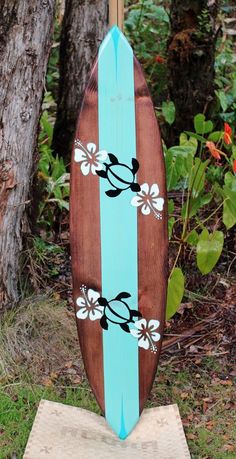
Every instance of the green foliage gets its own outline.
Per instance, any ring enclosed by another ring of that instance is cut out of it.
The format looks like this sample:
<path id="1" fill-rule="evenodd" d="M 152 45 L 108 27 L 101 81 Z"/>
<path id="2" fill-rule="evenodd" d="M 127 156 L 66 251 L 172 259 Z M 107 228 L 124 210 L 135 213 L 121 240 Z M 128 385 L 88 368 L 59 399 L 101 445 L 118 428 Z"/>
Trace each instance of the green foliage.
<path id="1" fill-rule="evenodd" d="M 169 192 L 173 191 L 182 190 L 182 202 L 180 211 L 177 216 L 174 199 L 169 200 L 169 220 L 168 227 L 170 242 L 178 246 L 177 256 L 169 278 L 167 305 L 167 317 L 169 318 L 177 311 L 183 295 L 184 287 L 184 277 L 180 267 L 176 267 L 183 250 L 189 249 L 194 254 L 197 267 L 204 276 L 212 271 L 219 259 L 223 249 L 224 239 L 224 232 L 218 229 L 224 225 L 227 230 L 233 227 L 236 223 L 236 177 L 233 171 L 233 164 L 236 154 L 236 149 L 233 143 L 233 135 L 230 126 L 226 125 L 222 131 L 213 131 L 214 126 L 212 121 L 206 119 L 204 114 L 197 114 L 194 119 L 195 132 L 181 133 L 179 145 L 167 149 L 164 145 L 167 180 L 167 188 Z M 217 218 L 213 231 L 208 230 L 207 225 L 211 226 L 216 216 Z"/>
<path id="2" fill-rule="evenodd" d="M 141 0 L 134 3 L 128 1 L 127 15 L 125 21 L 125 34 L 131 44 L 138 59 L 144 68 L 146 77 L 153 96 L 155 101 L 166 88 L 167 80 L 166 51 L 166 45 L 169 32 L 169 16 L 165 6 L 166 2 L 162 1 L 156 2 L 152 0 Z"/>
<path id="3" fill-rule="evenodd" d="M 201 134 L 202 135 L 212 132 L 213 129 L 213 125 L 212 121 L 206 121 L 205 115 L 201 114 L 199 114 L 195 116 L 194 121 L 194 127 L 197 134 Z"/>
<path id="4" fill-rule="evenodd" d="M 175 106 L 173 102 L 172 101 L 162 102 L 162 113 L 166 121 L 169 125 L 172 125 L 174 123 L 175 119 Z"/>
<path id="5" fill-rule="evenodd" d="M 41 131 L 39 137 L 39 144 L 40 158 L 38 166 L 38 178 L 41 188 L 41 192 L 42 198 L 39 207 L 39 214 L 38 221 L 40 225 L 46 227 L 46 229 L 51 229 L 55 215 L 55 209 L 64 210 L 62 209 L 69 210 L 69 175 L 67 172 L 63 159 L 53 155 L 51 147 L 53 131 L 53 124 L 46 109 L 42 115 L 40 122 Z"/>
<path id="6" fill-rule="evenodd" d="M 184 276 L 181 269 L 179 268 L 174 268 L 168 280 L 167 302 L 166 314 L 166 318 L 167 320 L 173 316 L 176 312 L 178 309 L 184 294 Z"/>
<path id="7" fill-rule="evenodd" d="M 211 235 L 205 227 L 199 236 L 197 246 L 197 265 L 202 274 L 207 274 L 212 271 L 218 260 L 221 254 L 223 247 L 224 240 L 224 236 L 222 231 L 214 231 Z"/>
<path id="8" fill-rule="evenodd" d="M 39 404 L 42 399 L 58 402 L 87 409 L 94 412 L 99 413 L 99 409 L 93 396 L 89 390 L 82 384 L 72 387 L 70 387 L 62 389 L 55 387 L 49 387 L 27 383 L 16 382 L 0 389 L 0 402 L 1 406 L 0 427 L 1 431 L 0 446 L 0 459 L 13 458 L 13 457 L 22 458 L 28 438 L 37 410 Z"/>
<path id="9" fill-rule="evenodd" d="M 221 119 L 230 123 L 234 123 L 236 120 L 236 61 L 234 51 L 234 44 L 229 35 L 226 41 L 225 37 L 219 39 L 217 45 L 217 51 L 215 63 L 216 77 L 216 86 L 217 88 L 215 92 L 217 99 L 218 103 L 216 107 L 216 112 L 219 112 L 219 116 Z"/>

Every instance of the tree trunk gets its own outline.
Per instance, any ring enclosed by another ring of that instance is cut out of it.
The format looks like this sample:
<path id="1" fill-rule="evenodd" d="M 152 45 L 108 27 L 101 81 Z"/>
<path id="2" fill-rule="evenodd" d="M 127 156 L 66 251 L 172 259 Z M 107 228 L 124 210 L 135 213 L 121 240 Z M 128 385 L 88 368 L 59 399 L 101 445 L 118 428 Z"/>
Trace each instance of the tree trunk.
<path id="1" fill-rule="evenodd" d="M 172 0 L 170 13 L 171 23 L 171 35 L 168 46 L 169 91 L 171 100 L 175 103 L 176 111 L 176 119 L 175 123 L 171 128 L 173 142 L 183 130 L 191 130 L 194 115 L 202 112 L 207 113 L 209 107 L 214 98 L 214 79 L 215 75 L 214 70 L 216 35 L 215 30 L 215 21 L 217 13 L 217 1 L 201 0 L 191 0 L 187 2 L 180 0 Z"/>
<path id="2" fill-rule="evenodd" d="M 53 147 L 56 153 L 63 157 L 68 161 L 70 160 L 72 143 L 79 109 L 80 109 L 84 91 L 93 62 L 97 53 L 98 47 L 106 32 L 107 28 L 108 6 L 107 0 L 66 0 L 64 19 L 62 25 L 60 52 L 60 74 L 57 117 L 54 132 Z"/>
<path id="3" fill-rule="evenodd" d="M 19 259 L 22 246 L 22 224 L 30 186 L 36 146 L 39 116 L 44 86 L 45 76 L 49 52 L 54 13 L 54 0 L 2 0 L 0 7 L 0 142 L 0 310 L 15 304 L 19 298 L 18 286 L 19 266 Z"/>

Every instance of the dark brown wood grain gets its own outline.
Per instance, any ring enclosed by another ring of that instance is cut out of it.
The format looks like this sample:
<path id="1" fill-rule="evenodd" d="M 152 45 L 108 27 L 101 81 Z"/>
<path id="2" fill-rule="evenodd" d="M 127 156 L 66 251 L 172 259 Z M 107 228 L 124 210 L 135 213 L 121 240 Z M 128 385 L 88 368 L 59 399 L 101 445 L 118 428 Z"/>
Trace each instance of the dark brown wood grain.
<path id="1" fill-rule="evenodd" d="M 151 214 L 145 217 L 138 208 L 138 262 L 139 308 L 143 315 L 147 320 L 154 319 L 158 319 L 161 325 L 158 331 L 162 337 L 165 315 L 167 270 L 167 249 L 168 245 L 167 230 L 167 203 L 164 160 L 162 151 L 160 134 L 153 106 L 141 67 L 135 58 L 134 63 L 135 91 L 136 131 L 137 150 L 136 155 L 140 165 L 138 173 L 138 184 L 148 183 L 150 185 L 157 183 L 160 190 L 160 197 L 165 198 L 165 203 L 162 220 L 158 220 Z M 156 371 L 161 348 L 160 340 L 157 344 L 157 353 L 155 354 L 140 348 L 139 355 L 139 375 L 140 413 L 148 397 L 152 386 Z"/>
<path id="2" fill-rule="evenodd" d="M 71 253 L 72 257 L 73 291 L 74 303 L 79 295 L 81 296 L 80 286 L 83 284 L 101 293 L 101 265 L 100 230 L 99 177 L 91 174 L 85 176 L 81 173 L 80 164 L 74 162 L 74 151 L 73 153 L 71 171 L 70 227 Z M 104 412 L 103 367 L 102 338 L 102 330 L 99 321 L 81 320 L 77 320 L 77 324 L 81 350 L 83 357 L 84 364 L 88 379 L 98 402 Z M 76 133 L 76 139 L 80 139 L 85 145 L 90 141 L 98 145 L 98 105 L 97 82 L 97 64 L 95 64 L 91 74 L 90 80 L 86 90 L 82 107 L 78 122 Z"/>
<path id="3" fill-rule="evenodd" d="M 162 336 L 165 314 L 167 271 L 167 203 L 164 162 L 159 131 L 153 106 L 145 80 L 139 63 L 134 59 L 136 128 L 137 156 L 140 166 L 137 179 L 139 184 L 147 183 L 151 185 L 157 183 L 160 189 L 160 196 L 166 200 L 162 220 L 157 220 L 152 213 L 146 217 L 141 213 L 141 209 L 137 207 L 138 223 L 138 260 L 139 308 L 146 319 L 158 319 L 161 324 L 158 331 Z M 94 175 L 82 176 L 80 169 L 80 165 L 72 160 L 71 195 L 70 211 L 72 267 L 73 274 L 74 300 L 80 295 L 80 287 L 82 283 L 97 291 L 101 292 L 101 266 L 99 192 L 99 177 Z M 103 350 L 102 345 L 102 330 L 99 321 L 77 320 L 78 331 L 83 358 L 87 375 L 100 407 L 104 410 Z M 91 74 L 90 81 L 85 93 L 84 101 L 78 123 L 76 135 L 85 145 L 89 142 L 93 142 L 98 146 L 98 105 L 97 82 L 97 62 Z M 139 348 L 139 367 L 140 413 L 149 395 L 155 375 L 161 348 L 161 340 L 157 344 L 158 349 L 156 354 Z"/>

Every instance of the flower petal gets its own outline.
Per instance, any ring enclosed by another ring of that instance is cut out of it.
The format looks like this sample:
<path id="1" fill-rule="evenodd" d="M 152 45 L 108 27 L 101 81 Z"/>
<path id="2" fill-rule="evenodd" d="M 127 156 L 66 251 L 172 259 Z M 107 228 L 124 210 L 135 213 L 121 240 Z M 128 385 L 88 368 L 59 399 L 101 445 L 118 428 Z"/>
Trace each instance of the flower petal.
<path id="1" fill-rule="evenodd" d="M 149 341 L 146 336 L 142 336 L 142 337 L 138 342 L 138 346 L 143 348 L 147 350 L 148 348 L 149 350 L 150 345 Z"/>
<path id="2" fill-rule="evenodd" d="M 107 159 L 108 155 L 107 151 L 105 150 L 101 150 L 97 152 L 95 156 L 96 156 L 96 160 L 101 161 L 103 161 Z"/>
<path id="3" fill-rule="evenodd" d="M 159 341 L 161 336 L 160 335 L 160 334 L 156 332 L 152 332 L 151 335 L 152 340 L 155 342 Z"/>
<path id="4" fill-rule="evenodd" d="M 103 164 L 98 162 L 95 163 L 96 171 L 98 170 L 102 170 L 103 168 Z"/>
<path id="5" fill-rule="evenodd" d="M 83 174 L 83 175 L 87 176 L 89 174 L 90 170 L 90 165 L 87 161 L 83 161 L 85 162 L 82 162 L 81 166 L 81 170 Z"/>
<path id="6" fill-rule="evenodd" d="M 89 319 L 93 321 L 97 320 L 101 318 L 103 314 L 103 307 L 101 311 L 100 308 L 94 308 L 89 311 Z"/>
<path id="7" fill-rule="evenodd" d="M 81 307 L 85 307 L 86 303 L 84 297 L 78 297 L 76 300 L 76 302 L 77 306 Z"/>
<path id="8" fill-rule="evenodd" d="M 133 197 L 131 201 L 131 205 L 135 206 L 136 207 L 137 207 L 143 204 L 143 200 L 141 196 L 138 193 L 137 195 Z"/>
<path id="9" fill-rule="evenodd" d="M 148 325 L 148 327 L 151 332 L 155 330 L 160 326 L 160 322 L 157 320 L 155 320 L 153 319 L 149 321 L 147 327 Z"/>
<path id="10" fill-rule="evenodd" d="M 153 184 L 151 187 L 150 194 L 152 197 L 153 198 L 157 197 L 159 194 L 159 188 L 157 184 Z"/>
<path id="11" fill-rule="evenodd" d="M 149 185 L 146 183 L 143 184 L 139 187 L 141 187 L 141 191 L 139 193 L 140 195 L 144 195 L 143 196 L 148 194 L 149 192 Z"/>
<path id="12" fill-rule="evenodd" d="M 88 298 L 91 303 L 96 303 L 98 299 L 100 296 L 100 294 L 94 290 L 92 289 L 88 289 Z"/>
<path id="13" fill-rule="evenodd" d="M 143 214 L 144 215 L 149 215 L 151 211 L 151 210 L 148 204 L 145 203 L 142 207 L 141 211 Z"/>
<path id="14" fill-rule="evenodd" d="M 75 148 L 74 153 L 74 158 L 75 162 L 79 162 L 83 161 L 87 159 L 86 153 L 82 150 L 77 148 Z"/>
<path id="15" fill-rule="evenodd" d="M 87 146 L 88 151 L 93 154 L 94 152 L 95 154 L 96 148 L 96 144 L 92 143 L 88 143 Z"/>
<path id="16" fill-rule="evenodd" d="M 162 198 L 156 198 L 152 200 L 152 203 L 153 207 L 159 211 L 162 211 L 164 206 L 164 199 Z"/>
<path id="17" fill-rule="evenodd" d="M 76 315 L 78 319 L 83 319 L 83 320 L 87 318 L 88 316 L 88 310 L 85 306 L 84 308 L 80 308 L 77 312 Z"/>
<path id="18" fill-rule="evenodd" d="M 100 170 L 102 167 L 100 164 L 96 163 L 94 164 L 92 164 L 91 167 L 91 171 L 93 175 L 96 175 L 96 170 Z"/>
<path id="19" fill-rule="evenodd" d="M 147 323 L 146 319 L 143 318 L 137 321 L 135 321 L 135 324 L 134 324 L 137 329 L 142 330 L 147 327 Z"/>
<path id="20" fill-rule="evenodd" d="M 130 329 L 130 331 L 131 335 L 135 337 L 136 338 L 138 338 L 142 335 L 141 334 L 140 330 Z"/>

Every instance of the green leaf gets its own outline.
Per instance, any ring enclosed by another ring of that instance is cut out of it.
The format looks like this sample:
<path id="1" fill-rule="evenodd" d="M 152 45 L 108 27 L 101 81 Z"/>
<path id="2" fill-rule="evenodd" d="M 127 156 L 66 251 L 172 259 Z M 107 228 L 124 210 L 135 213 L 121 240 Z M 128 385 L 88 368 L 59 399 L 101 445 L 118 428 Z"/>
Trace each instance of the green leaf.
<path id="1" fill-rule="evenodd" d="M 211 234 L 209 234 L 208 230 L 204 229 L 200 235 L 199 240 L 197 246 L 197 265 L 199 269 L 202 274 L 207 274 L 212 271 L 214 267 L 219 259 L 222 252 L 224 240 L 224 236 L 222 231 L 215 231 Z"/>
<path id="2" fill-rule="evenodd" d="M 173 102 L 171 101 L 167 102 L 163 102 L 162 105 L 162 112 L 165 119 L 168 124 L 171 125 L 174 123 L 175 119 L 175 106 Z"/>
<path id="3" fill-rule="evenodd" d="M 189 146 L 184 145 L 180 145 L 178 146 L 174 146 L 170 148 L 169 147 L 169 151 L 175 156 L 179 156 L 178 155 L 183 157 L 186 158 L 189 154 L 194 155 L 194 149 L 193 147 L 188 145 Z"/>
<path id="4" fill-rule="evenodd" d="M 168 220 L 168 234 L 169 240 L 171 239 L 173 228 L 175 223 L 175 219 L 174 217 L 170 217 Z"/>
<path id="5" fill-rule="evenodd" d="M 206 139 L 202 136 L 198 135 L 200 134 L 193 133 L 190 131 L 185 131 L 186 134 L 198 140 L 202 143 L 206 143 Z"/>
<path id="6" fill-rule="evenodd" d="M 201 194 L 196 197 L 197 198 L 192 198 L 190 199 L 189 208 L 189 218 L 193 217 L 198 211 L 200 209 L 206 205 L 207 204 L 209 204 L 212 199 L 213 195 L 210 193 L 206 193 L 208 194 Z M 184 219 L 186 215 L 186 202 L 182 208 L 181 213 L 181 214 Z"/>
<path id="7" fill-rule="evenodd" d="M 172 152 L 168 150 L 165 157 L 166 165 L 167 190 L 169 191 L 175 187 L 182 176 L 183 160 L 182 156 L 174 156 Z"/>
<path id="8" fill-rule="evenodd" d="M 209 133 L 213 130 L 213 125 L 212 121 L 206 121 L 205 115 L 203 114 L 199 114 L 194 117 L 194 127 L 197 134 L 199 134 L 203 135 Z"/>
<path id="9" fill-rule="evenodd" d="M 225 112 L 227 110 L 229 103 L 228 105 L 228 100 L 226 95 L 224 91 L 216 91 L 216 95 L 218 96 L 222 110 Z"/>
<path id="10" fill-rule="evenodd" d="M 153 4 L 152 3 L 153 16 L 154 18 L 164 22 L 169 23 L 169 16 L 166 11 L 166 9 L 162 6 L 157 6 Z"/>
<path id="11" fill-rule="evenodd" d="M 168 280 L 167 299 L 166 320 L 169 320 L 177 311 L 183 297 L 184 291 L 184 276 L 181 269 L 179 268 L 175 268 L 172 273 Z"/>
<path id="12" fill-rule="evenodd" d="M 232 159 L 236 159 L 236 145 L 233 145 L 232 148 Z"/>
<path id="13" fill-rule="evenodd" d="M 178 145 L 180 146 L 174 146 L 170 148 L 169 149 L 169 154 L 170 152 L 173 156 L 173 160 L 172 161 L 177 164 L 179 176 L 179 180 L 181 178 L 186 178 L 189 174 L 192 167 L 194 154 L 194 148 L 191 146 Z"/>
<path id="14" fill-rule="evenodd" d="M 188 243 L 193 246 L 196 246 L 198 242 L 199 238 L 197 231 L 195 229 L 191 231 L 188 235 L 187 240 L 186 238 L 187 243 Z"/>
<path id="15" fill-rule="evenodd" d="M 204 187 L 205 179 L 205 171 L 210 161 L 208 159 L 204 162 L 201 161 L 200 158 L 195 158 L 194 166 L 193 166 L 189 182 L 189 190 L 192 190 L 192 194 L 193 198 L 196 198 Z"/>
<path id="16" fill-rule="evenodd" d="M 174 200 L 172 199 L 168 199 L 168 213 L 169 215 L 173 213 L 174 209 Z"/>
<path id="17" fill-rule="evenodd" d="M 180 136 L 180 146 L 191 147 L 192 149 L 192 154 L 195 155 L 197 151 L 198 146 L 198 142 L 197 139 L 190 135 L 188 139 L 188 137 L 186 133 L 181 133 Z"/>
<path id="18" fill-rule="evenodd" d="M 225 185 L 233 191 L 236 191 L 236 176 L 232 174 L 232 173 L 228 171 L 225 175 L 224 179 L 225 183 Z"/>
<path id="19" fill-rule="evenodd" d="M 41 128 L 46 134 L 48 138 L 48 142 L 49 146 L 50 146 L 52 142 L 53 132 L 53 126 L 51 122 L 49 120 L 49 116 L 47 111 L 45 110 L 42 114 L 40 121 Z"/>
<path id="20" fill-rule="evenodd" d="M 221 131 L 215 131 L 211 133 L 208 137 L 208 141 L 213 141 L 215 143 L 219 142 L 223 137 L 223 132 Z"/>
<path id="21" fill-rule="evenodd" d="M 224 199 L 223 212 L 223 222 L 228 230 L 236 224 L 236 191 L 232 191 L 229 187 L 225 185 L 223 188 L 223 193 L 225 200 Z"/>
<path id="22" fill-rule="evenodd" d="M 52 169 L 52 173 L 51 175 L 54 180 L 56 180 L 62 176 L 66 172 L 66 168 L 64 163 L 63 158 L 59 158 L 57 155 L 53 163 Z"/>

